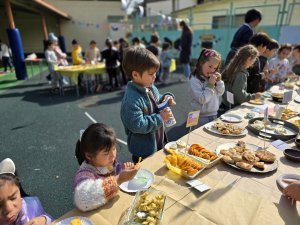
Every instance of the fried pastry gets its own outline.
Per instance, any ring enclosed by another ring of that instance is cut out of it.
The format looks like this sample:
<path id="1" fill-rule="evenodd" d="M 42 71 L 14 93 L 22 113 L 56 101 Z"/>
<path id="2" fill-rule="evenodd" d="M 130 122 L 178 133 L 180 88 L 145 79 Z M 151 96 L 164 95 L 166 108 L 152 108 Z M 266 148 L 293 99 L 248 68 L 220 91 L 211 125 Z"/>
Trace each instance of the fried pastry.
<path id="1" fill-rule="evenodd" d="M 249 164 L 250 163 L 240 162 L 236 162 L 236 164 L 234 164 L 240 168 L 245 169 L 243 170 L 248 170 L 248 171 L 252 169 L 253 165 Z"/>
<path id="2" fill-rule="evenodd" d="M 260 169 L 264 170 L 264 162 L 254 162 L 253 166 Z"/>
<path id="3" fill-rule="evenodd" d="M 251 163 L 255 162 L 256 161 L 256 157 L 254 152 L 249 150 L 248 150 L 244 152 L 243 151 L 242 156 L 243 158 Z"/>
<path id="4" fill-rule="evenodd" d="M 241 155 L 237 154 L 236 154 L 232 156 L 232 158 L 234 161 L 235 162 L 241 162 L 243 159 Z"/>
<path id="5" fill-rule="evenodd" d="M 261 150 L 263 151 L 258 151 L 254 154 L 259 158 L 260 158 L 261 161 L 265 162 L 269 162 L 271 163 L 275 161 L 276 160 L 276 156 L 272 153 L 266 150 Z"/>
<path id="6" fill-rule="evenodd" d="M 180 148 L 186 148 L 187 144 L 183 141 L 182 140 L 178 140 L 177 142 L 176 140 L 177 147 Z"/>
<path id="7" fill-rule="evenodd" d="M 227 163 L 234 164 L 234 160 L 229 156 L 228 155 L 224 155 L 223 157 L 223 161 Z"/>

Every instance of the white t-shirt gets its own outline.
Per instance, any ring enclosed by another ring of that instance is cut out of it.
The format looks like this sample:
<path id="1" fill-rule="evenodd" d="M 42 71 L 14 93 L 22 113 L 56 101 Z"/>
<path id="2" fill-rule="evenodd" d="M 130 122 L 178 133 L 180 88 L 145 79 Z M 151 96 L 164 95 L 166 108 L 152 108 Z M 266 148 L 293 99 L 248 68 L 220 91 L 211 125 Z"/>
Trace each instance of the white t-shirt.
<path id="1" fill-rule="evenodd" d="M 291 72 L 288 59 L 280 59 L 277 57 L 275 57 L 271 59 L 270 58 L 269 67 L 270 70 L 273 69 L 277 68 L 278 69 L 278 73 L 272 75 L 271 79 L 273 80 L 278 79 L 283 80 L 286 75 L 290 72 Z"/>

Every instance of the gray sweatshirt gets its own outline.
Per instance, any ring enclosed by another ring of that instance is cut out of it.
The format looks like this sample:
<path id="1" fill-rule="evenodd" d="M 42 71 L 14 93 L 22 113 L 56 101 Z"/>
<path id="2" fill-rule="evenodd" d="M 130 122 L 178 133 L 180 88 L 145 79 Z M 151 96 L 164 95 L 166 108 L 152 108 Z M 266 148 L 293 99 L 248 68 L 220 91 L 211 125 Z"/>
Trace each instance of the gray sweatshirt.
<path id="1" fill-rule="evenodd" d="M 208 86 L 208 79 L 205 77 L 203 77 L 203 81 L 200 80 L 196 77 L 194 76 L 193 75 L 189 81 L 189 92 L 191 99 L 191 106 L 192 110 L 200 110 L 200 117 L 214 116 L 217 115 L 217 112 L 219 108 L 221 101 L 221 97 L 223 94 L 225 89 L 224 82 L 221 80 L 215 83 L 217 84 L 212 88 Z"/>

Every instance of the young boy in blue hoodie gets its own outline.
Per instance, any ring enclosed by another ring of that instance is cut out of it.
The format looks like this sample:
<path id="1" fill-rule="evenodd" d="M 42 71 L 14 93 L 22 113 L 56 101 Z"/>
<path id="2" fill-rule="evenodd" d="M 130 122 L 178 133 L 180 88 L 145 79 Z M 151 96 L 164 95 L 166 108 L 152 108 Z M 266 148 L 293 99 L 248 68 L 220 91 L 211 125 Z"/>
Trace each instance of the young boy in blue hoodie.
<path id="1" fill-rule="evenodd" d="M 147 49 L 136 47 L 128 47 L 125 52 L 122 64 L 125 73 L 131 80 L 127 85 L 126 91 L 121 104 L 121 117 L 127 136 L 128 148 L 132 155 L 132 159 L 134 163 L 138 162 L 139 157 L 145 158 L 153 154 L 154 152 L 163 148 L 166 138 L 164 127 L 164 121 L 168 121 L 173 116 L 169 108 L 159 111 L 157 105 L 169 98 L 169 103 L 171 106 L 176 104 L 174 100 L 174 95 L 170 93 L 167 93 L 161 96 L 158 90 L 154 85 L 155 77 L 160 65 L 159 61 L 156 56 Z"/>

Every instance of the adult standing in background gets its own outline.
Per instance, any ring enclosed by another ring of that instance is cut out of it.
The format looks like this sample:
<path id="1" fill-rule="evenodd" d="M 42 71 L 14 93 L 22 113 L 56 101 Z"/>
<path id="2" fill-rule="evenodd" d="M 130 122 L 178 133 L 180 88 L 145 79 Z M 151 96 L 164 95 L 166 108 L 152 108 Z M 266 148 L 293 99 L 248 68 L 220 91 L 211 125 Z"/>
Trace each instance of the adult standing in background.
<path id="1" fill-rule="evenodd" d="M 235 54 L 239 48 L 245 45 L 249 44 L 251 38 L 254 34 L 254 30 L 253 30 L 261 21 L 262 17 L 262 13 L 256 9 L 252 9 L 248 11 L 247 12 L 244 19 L 245 22 L 236 32 L 231 43 L 231 49 L 228 54 L 225 61 L 225 66 L 228 65 L 228 64 Z"/>
<path id="2" fill-rule="evenodd" d="M 191 46 L 192 48 L 193 34 L 191 28 L 187 25 L 185 21 L 181 21 L 180 24 L 179 24 L 182 29 L 180 55 L 180 62 L 183 66 L 183 71 L 186 79 L 190 76 L 191 72 L 190 66 L 191 56 L 191 50 L 192 52 Z"/>

